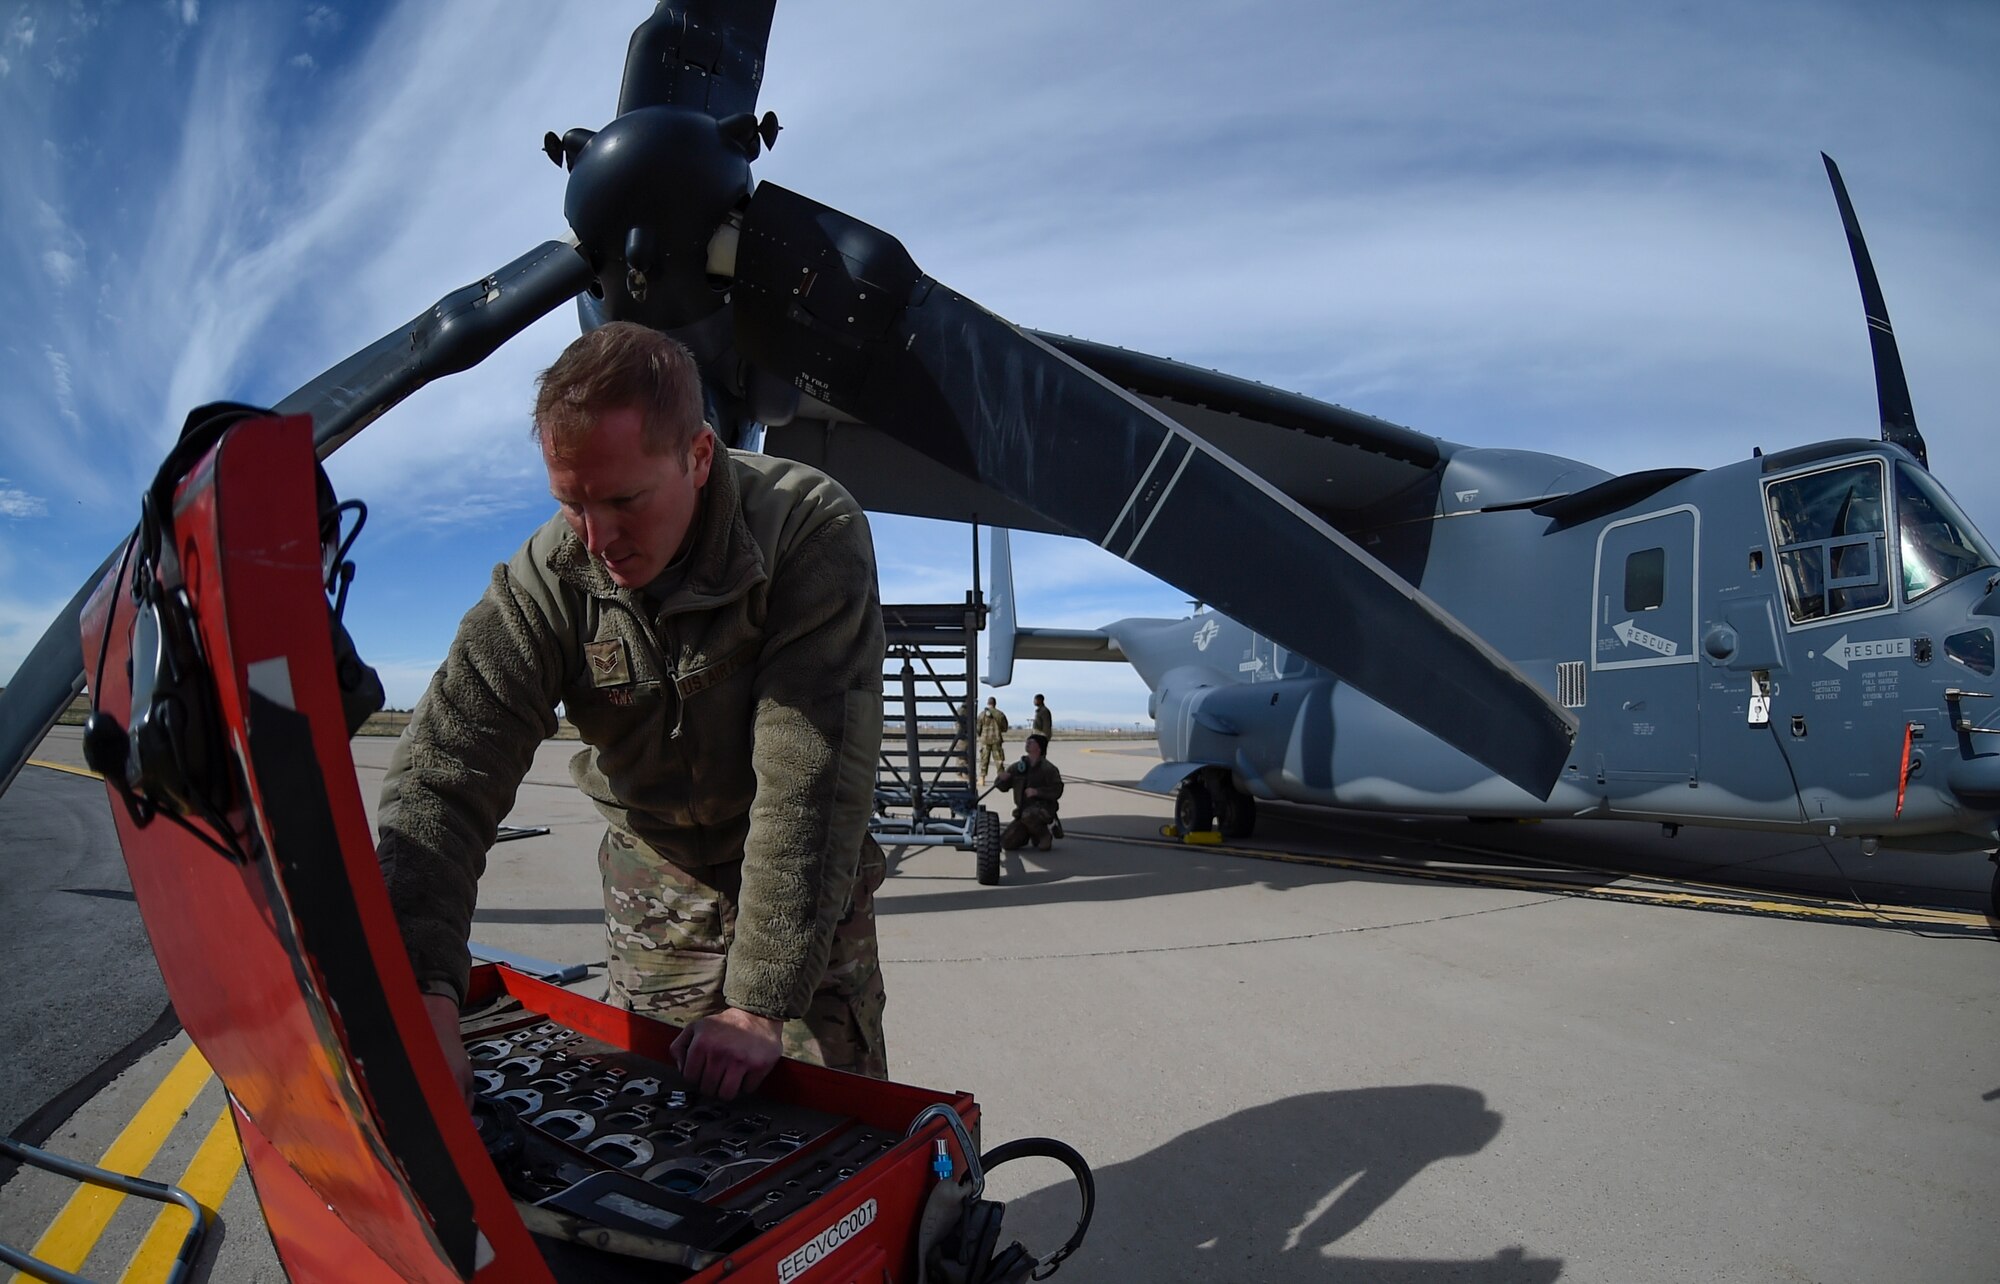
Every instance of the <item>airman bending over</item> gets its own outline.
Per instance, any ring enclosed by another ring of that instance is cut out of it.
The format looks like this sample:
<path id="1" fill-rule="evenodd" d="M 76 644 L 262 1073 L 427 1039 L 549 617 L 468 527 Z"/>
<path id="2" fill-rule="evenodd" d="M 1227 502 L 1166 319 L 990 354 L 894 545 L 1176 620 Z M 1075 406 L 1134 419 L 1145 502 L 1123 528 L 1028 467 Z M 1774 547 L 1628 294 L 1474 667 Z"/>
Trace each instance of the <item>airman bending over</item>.
<path id="1" fill-rule="evenodd" d="M 863 1074 L 887 1076 L 872 899 L 886 867 L 867 830 L 880 737 L 884 641 L 871 539 L 860 507 L 829 477 L 792 461 L 724 450 L 703 418 L 699 373 L 684 347 L 647 327 L 613 322 L 577 339 L 541 377 L 533 424 L 558 512 L 503 565 L 465 619 L 396 749 L 382 793 L 379 858 L 430 1016 L 464 1089 L 472 1082 L 457 1024 L 468 975 L 467 937 L 487 850 L 561 704 L 585 743 L 569 772 L 609 823 L 598 853 L 607 912 L 609 998 L 620 1007 L 684 1024 L 672 1055 L 701 1091 L 727 1098 L 756 1088 L 782 1053 Z"/>

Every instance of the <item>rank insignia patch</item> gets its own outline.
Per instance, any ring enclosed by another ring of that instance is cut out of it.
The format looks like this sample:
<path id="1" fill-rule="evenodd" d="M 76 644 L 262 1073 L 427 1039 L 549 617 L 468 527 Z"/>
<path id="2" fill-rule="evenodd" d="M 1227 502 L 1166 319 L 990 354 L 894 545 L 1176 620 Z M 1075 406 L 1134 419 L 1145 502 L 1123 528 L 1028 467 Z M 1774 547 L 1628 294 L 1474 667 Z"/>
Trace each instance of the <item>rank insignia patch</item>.
<path id="1" fill-rule="evenodd" d="M 625 642 L 621 639 L 614 638 L 585 645 L 586 664 L 592 685 L 599 688 L 629 684 L 632 679 Z"/>

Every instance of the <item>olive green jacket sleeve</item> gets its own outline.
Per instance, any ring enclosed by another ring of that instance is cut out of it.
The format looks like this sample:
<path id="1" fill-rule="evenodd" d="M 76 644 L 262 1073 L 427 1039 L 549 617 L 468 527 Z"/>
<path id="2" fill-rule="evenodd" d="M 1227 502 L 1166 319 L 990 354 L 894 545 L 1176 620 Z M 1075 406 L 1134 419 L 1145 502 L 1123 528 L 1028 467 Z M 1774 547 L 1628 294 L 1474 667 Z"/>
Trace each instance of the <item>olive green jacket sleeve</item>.
<path id="1" fill-rule="evenodd" d="M 804 533 L 771 570 L 765 635 L 754 680 L 753 759 L 756 787 L 745 846 L 736 932 L 727 961 L 724 997 L 731 1007 L 784 1019 L 802 1016 L 827 966 L 834 930 L 849 907 L 873 799 L 882 725 L 881 682 L 884 642 L 871 537 L 864 516 L 846 499 L 843 510 Z"/>
<path id="2" fill-rule="evenodd" d="M 469 976 L 468 936 L 487 853 L 542 740 L 554 734 L 560 675 L 565 671 L 563 632 L 549 617 L 560 612 L 558 593 L 530 569 L 533 540 L 507 565 L 496 567 L 486 594 L 463 619 L 446 656 L 395 748 L 380 800 L 378 857 L 419 983 L 442 980 L 464 995 Z"/>
<path id="3" fill-rule="evenodd" d="M 1054 807 L 1062 795 L 1064 783 L 1059 770 L 1046 758 L 1039 764 L 1031 766 L 1024 756 L 998 776 L 996 783 L 997 788 L 1014 790 L 1017 804 L 1026 802 L 1024 791 L 1030 787 L 1036 790 L 1035 800 Z"/>

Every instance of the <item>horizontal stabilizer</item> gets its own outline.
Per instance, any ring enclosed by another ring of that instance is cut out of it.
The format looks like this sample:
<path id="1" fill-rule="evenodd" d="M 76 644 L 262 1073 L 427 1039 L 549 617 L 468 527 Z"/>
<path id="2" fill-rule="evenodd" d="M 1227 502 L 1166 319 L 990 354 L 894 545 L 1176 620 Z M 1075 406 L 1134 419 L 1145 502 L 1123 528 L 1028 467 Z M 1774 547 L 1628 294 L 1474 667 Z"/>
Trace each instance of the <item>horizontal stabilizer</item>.
<path id="1" fill-rule="evenodd" d="M 1102 630 L 1079 630 L 1044 628 L 1017 628 L 1014 635 L 1013 654 L 1016 659 L 1110 661 L 1124 661 L 1126 657 L 1118 642 Z"/>

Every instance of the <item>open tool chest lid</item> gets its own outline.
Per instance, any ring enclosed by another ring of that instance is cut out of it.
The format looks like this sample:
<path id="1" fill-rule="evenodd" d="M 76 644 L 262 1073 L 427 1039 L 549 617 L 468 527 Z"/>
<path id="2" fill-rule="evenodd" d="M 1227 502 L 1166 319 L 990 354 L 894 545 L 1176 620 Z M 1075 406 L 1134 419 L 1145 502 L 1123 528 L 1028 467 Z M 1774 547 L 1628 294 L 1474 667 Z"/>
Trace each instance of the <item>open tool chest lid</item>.
<path id="1" fill-rule="evenodd" d="M 151 717 L 198 802 L 175 816 L 115 779 L 106 783 L 134 891 L 177 1014 L 229 1092 L 240 1140 L 279 1256 L 294 1280 L 522 1281 L 613 1277 L 615 1272 L 554 1270 L 497 1169 L 438 1049 L 386 895 L 350 756 L 330 637 L 309 419 L 253 418 L 230 428 L 175 488 L 171 512 L 152 512 L 132 550 L 99 588 L 82 620 L 94 709 Z M 954 1135 L 942 1118 L 904 1135 L 924 1107 L 944 1102 L 970 1126 L 978 1115 L 971 1099 L 782 1063 L 760 1096 L 852 1120 L 895 1137 L 864 1169 L 691 1278 L 792 1279 L 811 1266 L 811 1281 L 915 1279 L 915 1217 L 930 1187 L 937 1140 Z M 475 1001 L 507 995 L 583 1037 L 658 1060 L 671 1029 L 490 967 L 475 974 Z M 173 669 L 173 680 L 148 680 L 161 663 Z"/>

